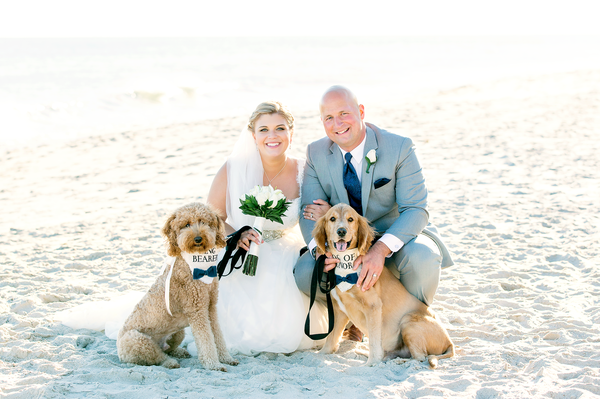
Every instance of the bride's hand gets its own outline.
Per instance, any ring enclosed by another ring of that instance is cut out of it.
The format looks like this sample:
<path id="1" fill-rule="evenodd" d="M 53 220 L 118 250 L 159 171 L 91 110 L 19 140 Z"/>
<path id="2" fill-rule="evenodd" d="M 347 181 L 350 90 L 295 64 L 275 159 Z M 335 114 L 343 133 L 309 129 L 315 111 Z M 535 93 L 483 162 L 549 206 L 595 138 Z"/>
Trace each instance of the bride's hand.
<path id="1" fill-rule="evenodd" d="M 255 230 L 251 229 L 244 231 L 241 235 L 240 239 L 238 241 L 237 246 L 247 251 L 249 251 L 250 246 L 251 242 L 253 242 L 258 245 L 262 244 L 261 243 L 261 239 L 260 241 L 259 235 Z"/>
<path id="2" fill-rule="evenodd" d="M 326 213 L 331 207 L 331 205 L 325 201 L 321 199 L 313 200 L 313 204 L 308 205 L 304 208 L 303 217 L 308 220 L 316 221 Z"/>

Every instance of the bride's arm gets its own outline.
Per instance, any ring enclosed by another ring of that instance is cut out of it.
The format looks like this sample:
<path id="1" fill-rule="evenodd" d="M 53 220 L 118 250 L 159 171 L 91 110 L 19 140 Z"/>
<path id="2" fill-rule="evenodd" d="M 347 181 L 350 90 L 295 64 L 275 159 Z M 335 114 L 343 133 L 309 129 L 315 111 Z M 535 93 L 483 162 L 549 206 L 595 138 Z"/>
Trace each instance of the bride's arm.
<path id="1" fill-rule="evenodd" d="M 227 163 L 225 163 L 216 174 L 211 185 L 208 196 L 207 202 L 214 207 L 221 218 L 225 221 L 227 221 L 226 205 L 227 187 Z M 254 241 L 258 246 L 261 243 L 258 235 L 254 230 L 251 229 L 244 232 L 238 242 L 238 246 L 249 251 L 250 241 Z M 225 230 L 228 235 L 237 231 L 231 226 L 225 222 Z"/>
<path id="2" fill-rule="evenodd" d="M 227 217 L 226 210 L 226 201 L 227 179 L 227 164 L 225 163 L 216 174 L 211 185 L 208 196 L 207 202 L 213 206 L 221 218 L 226 221 Z M 225 223 L 226 235 L 235 232 L 235 229 L 227 223 Z"/>

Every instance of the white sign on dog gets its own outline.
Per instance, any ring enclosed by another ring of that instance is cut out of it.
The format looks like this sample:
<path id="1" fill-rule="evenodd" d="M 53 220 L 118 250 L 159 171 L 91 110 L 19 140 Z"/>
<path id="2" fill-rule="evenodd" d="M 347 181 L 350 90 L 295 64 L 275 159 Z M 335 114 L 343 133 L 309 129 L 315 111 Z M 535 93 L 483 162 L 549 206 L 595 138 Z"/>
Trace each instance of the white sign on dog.
<path id="1" fill-rule="evenodd" d="M 331 251 L 333 257 L 340 260 L 335 269 L 336 279 L 339 282 L 335 285 L 343 292 L 347 291 L 356 283 L 355 278 L 357 279 L 360 274 L 362 268 L 362 264 L 357 270 L 353 270 L 354 262 L 359 255 L 358 249 L 349 249 L 343 252 L 339 252 L 332 248 Z"/>
<path id="2" fill-rule="evenodd" d="M 188 265 L 192 273 L 194 279 L 198 279 L 207 284 L 209 284 L 217 277 L 216 270 L 217 259 L 218 253 L 215 247 L 203 254 L 192 254 L 181 251 L 181 255 Z"/>
<path id="3" fill-rule="evenodd" d="M 207 284 L 211 284 L 217 276 L 217 248 L 213 248 L 203 254 L 192 254 L 181 251 L 181 255 L 189 267 L 194 279 L 198 279 Z M 170 309 L 169 297 L 170 287 L 170 282 L 176 257 L 168 256 L 159 274 L 162 275 L 167 267 L 169 269 L 165 284 L 165 300 L 167 311 L 172 317 Z"/>

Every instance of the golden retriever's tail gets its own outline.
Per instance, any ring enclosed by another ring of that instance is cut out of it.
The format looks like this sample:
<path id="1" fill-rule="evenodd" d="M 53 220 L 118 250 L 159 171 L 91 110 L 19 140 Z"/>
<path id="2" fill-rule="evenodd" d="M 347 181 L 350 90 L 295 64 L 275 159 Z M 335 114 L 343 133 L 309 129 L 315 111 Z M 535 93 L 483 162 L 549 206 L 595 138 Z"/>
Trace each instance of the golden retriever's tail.
<path id="1" fill-rule="evenodd" d="M 427 358 L 431 368 L 436 368 L 438 364 L 438 360 L 441 359 L 453 357 L 455 354 L 455 349 L 453 343 L 450 343 L 450 345 L 447 349 L 446 352 L 441 355 L 431 355 L 427 356 Z"/>

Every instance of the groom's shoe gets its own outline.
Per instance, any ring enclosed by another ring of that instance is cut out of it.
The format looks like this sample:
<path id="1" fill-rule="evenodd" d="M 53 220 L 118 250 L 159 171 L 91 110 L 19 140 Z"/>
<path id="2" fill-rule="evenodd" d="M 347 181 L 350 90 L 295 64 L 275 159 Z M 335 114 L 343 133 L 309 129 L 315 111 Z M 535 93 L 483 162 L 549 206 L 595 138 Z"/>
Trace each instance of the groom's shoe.
<path id="1" fill-rule="evenodd" d="M 343 335 L 343 339 L 358 342 L 362 342 L 363 340 L 364 334 L 354 325 L 352 325 L 344 331 Z"/>

